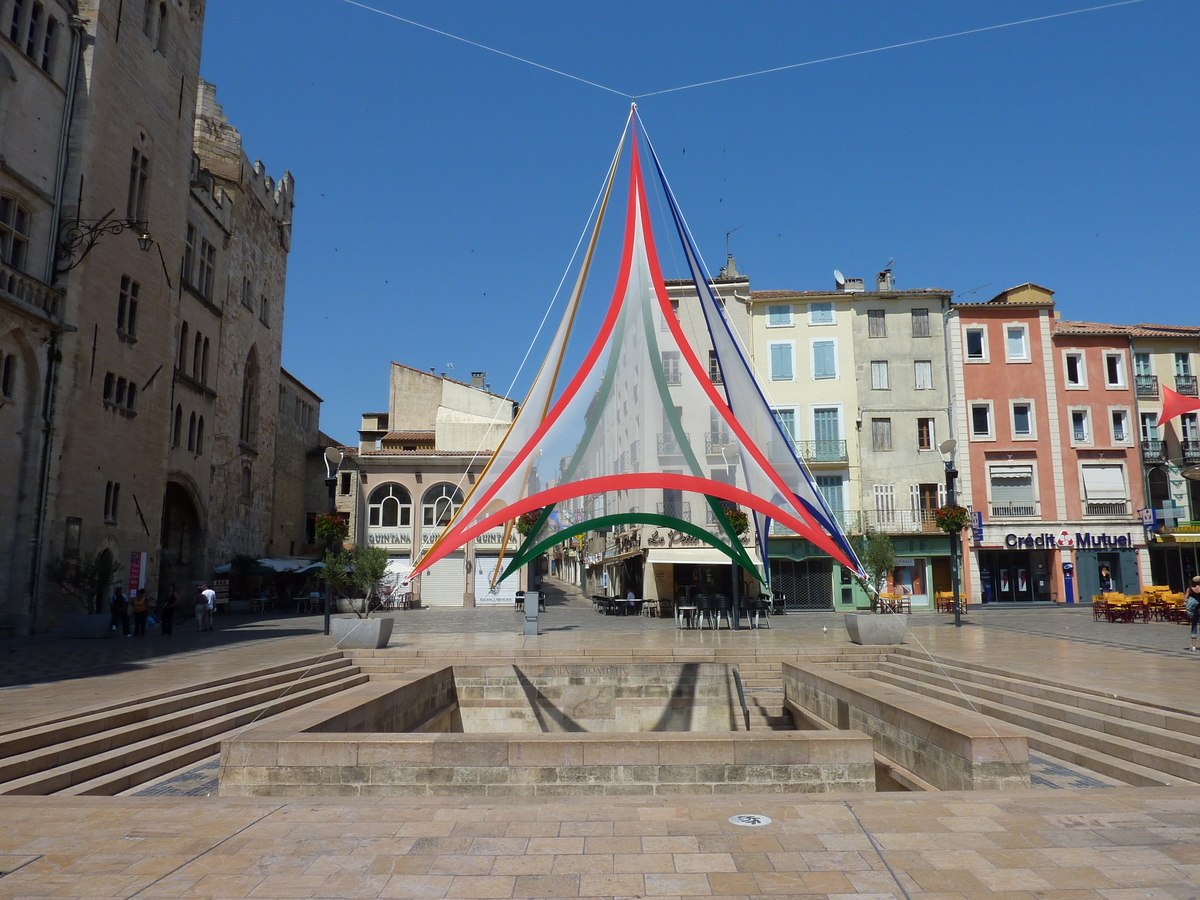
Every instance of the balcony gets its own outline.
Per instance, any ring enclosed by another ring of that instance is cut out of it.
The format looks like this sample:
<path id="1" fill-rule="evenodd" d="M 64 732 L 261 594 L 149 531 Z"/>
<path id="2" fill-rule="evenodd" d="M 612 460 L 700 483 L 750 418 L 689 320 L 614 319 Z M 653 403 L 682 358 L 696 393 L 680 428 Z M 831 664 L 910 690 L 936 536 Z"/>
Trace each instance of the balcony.
<path id="1" fill-rule="evenodd" d="M 848 463 L 846 440 L 819 440 L 817 441 L 804 441 L 796 442 L 796 447 L 803 460 L 807 463 Z"/>
<path id="2" fill-rule="evenodd" d="M 1181 449 L 1184 465 L 1193 465 L 1200 464 L 1200 441 L 1196 440 L 1185 440 L 1181 440 Z"/>
<path id="3" fill-rule="evenodd" d="M 1141 440 L 1141 450 L 1142 460 L 1144 464 L 1162 464 L 1166 462 L 1166 451 L 1165 442 L 1160 439 Z"/>
<path id="4" fill-rule="evenodd" d="M 855 510 L 833 510 L 833 517 L 845 534 L 862 534 L 867 530 L 863 524 L 865 513 Z M 794 531 L 782 523 L 772 520 L 770 532 L 771 536 L 789 536 L 796 535 Z"/>
<path id="5" fill-rule="evenodd" d="M 1156 375 L 1135 375 L 1135 392 L 1137 398 L 1147 398 L 1151 399 L 1158 398 L 1159 394 L 1158 380 Z"/>
<path id="6" fill-rule="evenodd" d="M 1040 516 L 1040 502 L 1036 500 L 1010 500 L 1008 501 L 989 501 L 990 518 L 1028 518 Z"/>
<path id="7" fill-rule="evenodd" d="M 34 278 L 0 261 L 0 296 L 10 300 L 15 300 L 19 306 L 31 306 L 44 312 L 52 318 L 58 318 L 60 313 L 62 294 Z"/>
<path id="8" fill-rule="evenodd" d="M 719 433 L 709 432 L 705 434 L 705 451 L 707 455 L 722 455 L 723 451 L 727 453 L 736 450 L 736 444 L 728 433 Z"/>
<path id="9" fill-rule="evenodd" d="M 1197 385 L 1197 376 L 1193 375 L 1175 375 L 1176 392 L 1182 395 L 1194 397 L 1200 396 L 1200 392 Z"/>
<path id="10" fill-rule="evenodd" d="M 682 455 L 681 447 L 673 432 L 667 433 L 659 433 L 657 436 L 657 452 L 659 456 L 677 456 Z M 684 440 L 690 443 L 690 439 L 685 433 Z"/>
<path id="11" fill-rule="evenodd" d="M 1095 501 L 1089 500 L 1085 501 L 1084 516 L 1118 517 L 1131 515 L 1130 506 L 1130 500 L 1111 500 Z"/>
<path id="12" fill-rule="evenodd" d="M 656 511 L 658 515 L 668 516 L 688 522 L 692 522 L 690 501 L 661 501 L 656 504 Z"/>
<path id="13" fill-rule="evenodd" d="M 863 510 L 864 527 L 867 532 L 877 531 L 892 534 L 906 534 L 938 532 L 933 510 L 887 509 L 879 510 Z"/>

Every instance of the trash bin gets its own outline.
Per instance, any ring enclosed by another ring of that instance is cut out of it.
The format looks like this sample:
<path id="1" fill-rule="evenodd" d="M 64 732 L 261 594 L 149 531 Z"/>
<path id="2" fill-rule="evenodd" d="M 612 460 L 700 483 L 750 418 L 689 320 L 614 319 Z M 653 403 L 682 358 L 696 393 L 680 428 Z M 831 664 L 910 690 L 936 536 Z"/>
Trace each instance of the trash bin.
<path id="1" fill-rule="evenodd" d="M 536 591 L 528 591 L 525 596 L 524 613 L 524 636 L 536 636 L 539 634 L 538 625 L 538 621 L 540 593 Z"/>

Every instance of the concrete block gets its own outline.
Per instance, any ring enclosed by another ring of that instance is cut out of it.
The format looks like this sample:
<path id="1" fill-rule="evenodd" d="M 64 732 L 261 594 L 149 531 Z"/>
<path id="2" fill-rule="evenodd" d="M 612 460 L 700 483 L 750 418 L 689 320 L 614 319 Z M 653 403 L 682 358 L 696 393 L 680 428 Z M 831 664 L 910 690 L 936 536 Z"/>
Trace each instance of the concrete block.
<path id="1" fill-rule="evenodd" d="M 846 613 L 844 619 L 845 625 L 849 638 L 853 643 L 861 645 L 902 645 L 908 616 L 901 614 Z"/>

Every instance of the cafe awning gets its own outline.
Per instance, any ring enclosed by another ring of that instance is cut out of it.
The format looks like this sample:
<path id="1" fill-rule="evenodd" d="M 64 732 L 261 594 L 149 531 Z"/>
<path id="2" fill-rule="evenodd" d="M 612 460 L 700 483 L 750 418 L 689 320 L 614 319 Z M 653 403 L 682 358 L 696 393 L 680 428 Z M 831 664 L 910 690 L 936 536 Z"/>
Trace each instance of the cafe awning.
<path id="1" fill-rule="evenodd" d="M 688 548 L 653 548 L 648 551 L 648 561 L 652 564 L 681 564 L 711 566 L 728 566 L 734 564 L 729 557 L 712 547 L 690 547 Z M 750 558 L 757 567 L 762 565 L 757 549 L 746 548 Z"/>

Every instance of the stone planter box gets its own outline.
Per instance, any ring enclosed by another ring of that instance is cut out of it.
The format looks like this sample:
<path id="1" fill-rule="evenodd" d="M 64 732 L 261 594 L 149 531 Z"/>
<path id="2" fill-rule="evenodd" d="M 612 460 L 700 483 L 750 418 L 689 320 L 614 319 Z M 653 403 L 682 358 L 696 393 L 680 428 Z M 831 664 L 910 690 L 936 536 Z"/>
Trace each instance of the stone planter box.
<path id="1" fill-rule="evenodd" d="M 903 643 L 908 615 L 900 614 L 848 613 L 845 616 L 845 626 L 851 642 L 861 645 L 898 645 Z"/>
<path id="2" fill-rule="evenodd" d="M 71 638 L 92 639 L 107 638 L 115 634 L 110 628 L 111 618 L 110 613 L 95 614 L 80 613 L 63 615 L 63 627 L 65 636 Z"/>
<path id="3" fill-rule="evenodd" d="M 394 622 L 392 617 L 361 619 L 355 617 L 332 619 L 330 623 L 330 631 L 338 649 L 382 649 L 388 645 Z"/>
<path id="4" fill-rule="evenodd" d="M 339 597 L 336 601 L 336 607 L 338 612 L 343 613 L 359 613 L 363 612 L 364 598 L 349 598 Z"/>

